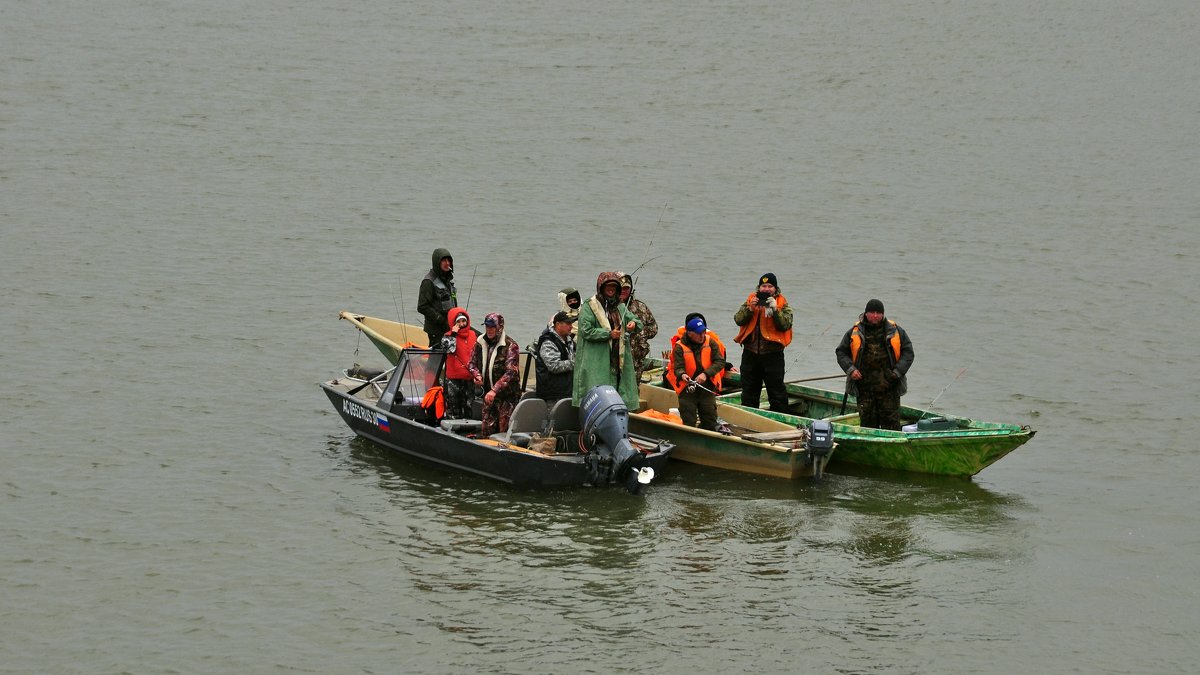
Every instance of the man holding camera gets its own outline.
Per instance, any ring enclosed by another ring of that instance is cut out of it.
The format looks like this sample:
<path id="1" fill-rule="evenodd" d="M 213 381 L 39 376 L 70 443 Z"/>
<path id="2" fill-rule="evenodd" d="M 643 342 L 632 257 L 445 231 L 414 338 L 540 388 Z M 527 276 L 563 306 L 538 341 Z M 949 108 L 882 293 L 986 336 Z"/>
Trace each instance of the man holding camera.
<path id="1" fill-rule="evenodd" d="M 734 320 L 740 329 L 735 341 L 743 346 L 741 364 L 742 406 L 759 408 L 762 388 L 765 383 L 770 409 L 776 412 L 787 412 L 788 397 L 784 380 L 785 363 L 783 350 L 791 342 L 793 314 L 784 296 L 779 293 L 777 278 L 772 272 L 760 276 L 757 292 L 751 293 L 735 314 Z"/>

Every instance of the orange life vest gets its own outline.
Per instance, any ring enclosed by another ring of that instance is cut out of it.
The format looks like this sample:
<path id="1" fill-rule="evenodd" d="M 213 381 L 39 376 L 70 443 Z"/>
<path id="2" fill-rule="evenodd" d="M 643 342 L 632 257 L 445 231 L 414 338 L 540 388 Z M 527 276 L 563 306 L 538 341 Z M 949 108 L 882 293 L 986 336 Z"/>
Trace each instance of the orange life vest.
<path id="1" fill-rule="evenodd" d="M 901 342 L 900 333 L 895 322 L 891 320 L 887 320 L 888 328 L 888 334 L 887 341 L 891 348 L 894 362 L 899 361 L 901 353 Z M 861 325 L 861 321 L 855 323 L 851 330 L 850 345 L 851 361 L 856 364 L 858 363 L 858 356 L 863 340 Z"/>
<path id="2" fill-rule="evenodd" d="M 428 410 L 438 421 L 443 418 L 445 410 L 445 399 L 442 386 L 435 386 L 427 390 L 422 400 L 422 408 Z"/>
<path id="3" fill-rule="evenodd" d="M 724 346 L 712 331 L 706 331 L 705 340 L 700 351 L 700 369 L 707 370 L 712 364 L 712 358 L 713 348 L 717 349 L 720 356 L 724 358 L 725 352 Z M 671 338 L 671 356 L 668 361 L 665 377 L 677 393 L 682 393 L 689 383 L 677 379 L 675 375 L 674 346 L 683 336 L 685 329 L 681 328 L 679 333 Z M 684 370 L 689 376 L 697 371 L 697 364 L 694 351 L 685 345 L 682 350 L 684 357 Z M 705 386 L 719 394 L 721 390 L 721 384 L 725 370 L 723 367 Z"/>
<path id="4" fill-rule="evenodd" d="M 763 338 L 780 344 L 785 347 L 792 341 L 792 329 L 790 328 L 785 331 L 780 331 L 773 320 L 765 320 L 765 308 L 760 307 L 754 311 L 749 322 L 741 327 L 734 342 L 741 344 L 751 337 L 757 327 L 761 332 Z M 782 294 L 775 296 L 777 306 L 776 311 L 780 310 L 788 304 Z M 756 293 L 748 294 L 747 302 L 754 298 Z"/>

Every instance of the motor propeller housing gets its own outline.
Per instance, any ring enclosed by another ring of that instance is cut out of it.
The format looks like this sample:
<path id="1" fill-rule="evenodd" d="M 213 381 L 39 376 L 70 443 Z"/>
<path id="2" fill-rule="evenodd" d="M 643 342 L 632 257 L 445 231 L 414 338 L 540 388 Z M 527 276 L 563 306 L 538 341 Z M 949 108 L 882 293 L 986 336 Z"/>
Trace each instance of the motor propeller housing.
<path id="1" fill-rule="evenodd" d="M 632 445 L 628 435 L 628 409 L 617 390 L 609 385 L 601 385 L 590 389 L 581 401 L 580 410 L 581 434 L 589 454 L 585 460 L 593 485 L 602 485 L 612 482 L 624 482 L 630 491 L 637 495 L 654 477 L 653 468 L 644 466 L 646 457 Z"/>

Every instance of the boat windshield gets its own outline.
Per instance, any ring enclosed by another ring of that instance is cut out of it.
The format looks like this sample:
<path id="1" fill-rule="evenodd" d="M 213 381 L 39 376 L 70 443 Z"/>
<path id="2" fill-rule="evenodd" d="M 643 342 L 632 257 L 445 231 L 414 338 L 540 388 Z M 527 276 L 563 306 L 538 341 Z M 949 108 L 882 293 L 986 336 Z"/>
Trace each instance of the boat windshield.
<path id="1" fill-rule="evenodd" d="M 441 351 L 428 351 L 424 350 L 416 352 L 410 350 L 406 350 L 405 366 L 401 375 L 400 389 L 411 395 L 422 395 L 431 388 L 437 385 L 439 372 L 445 353 Z"/>
<path id="2" fill-rule="evenodd" d="M 380 400 L 381 407 L 390 408 L 394 400 L 397 404 L 403 401 L 420 401 L 427 391 L 438 384 L 438 378 L 445 356 L 445 352 L 425 349 L 406 349 L 402 352 L 393 376 Z"/>

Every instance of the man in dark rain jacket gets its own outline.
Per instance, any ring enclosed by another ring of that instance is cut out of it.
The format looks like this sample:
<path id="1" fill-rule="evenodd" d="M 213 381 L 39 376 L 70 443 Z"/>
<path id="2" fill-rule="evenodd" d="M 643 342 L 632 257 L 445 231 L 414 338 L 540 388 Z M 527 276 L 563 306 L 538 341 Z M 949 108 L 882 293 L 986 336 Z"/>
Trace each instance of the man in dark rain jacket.
<path id="1" fill-rule="evenodd" d="M 448 249 L 438 248 L 433 251 L 431 268 L 422 281 L 419 290 L 417 310 L 424 316 L 423 328 L 428 337 L 430 346 L 435 349 L 440 348 L 441 338 L 450 328 L 448 317 L 449 310 L 457 305 L 456 290 L 453 280 L 453 259 Z"/>
<path id="2" fill-rule="evenodd" d="M 906 331 L 895 322 L 886 318 L 883 303 L 877 299 L 870 299 L 860 319 L 846 333 L 835 351 L 838 363 L 847 375 L 846 392 L 856 396 L 861 426 L 897 430 L 901 429 L 900 398 L 907 390 L 906 374 L 914 361 L 913 345 Z"/>

